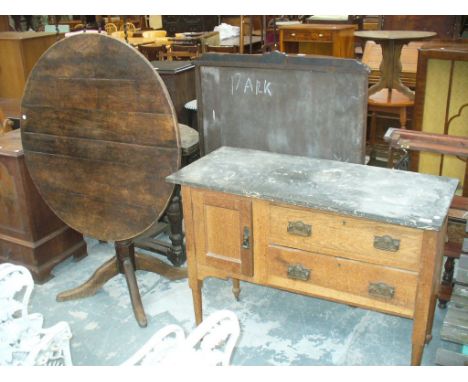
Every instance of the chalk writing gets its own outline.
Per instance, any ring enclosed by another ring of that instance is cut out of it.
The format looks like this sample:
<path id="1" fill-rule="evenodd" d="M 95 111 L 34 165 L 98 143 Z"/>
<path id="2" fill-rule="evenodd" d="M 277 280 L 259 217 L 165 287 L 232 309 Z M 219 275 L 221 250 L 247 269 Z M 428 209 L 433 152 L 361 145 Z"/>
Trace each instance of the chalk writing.
<path id="1" fill-rule="evenodd" d="M 249 77 L 245 78 L 241 78 L 241 74 L 238 73 L 231 77 L 231 94 L 234 95 L 235 93 L 244 94 L 263 95 L 272 97 L 272 84 L 270 81 L 263 79 L 252 79 Z"/>

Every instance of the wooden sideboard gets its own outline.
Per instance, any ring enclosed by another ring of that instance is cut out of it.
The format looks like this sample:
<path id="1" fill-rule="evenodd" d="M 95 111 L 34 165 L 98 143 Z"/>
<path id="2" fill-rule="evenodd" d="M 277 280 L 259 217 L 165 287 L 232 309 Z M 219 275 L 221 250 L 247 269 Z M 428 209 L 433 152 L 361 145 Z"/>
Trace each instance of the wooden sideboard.
<path id="1" fill-rule="evenodd" d="M 59 39 L 63 38 L 64 34 L 60 34 L 45 32 L 0 32 L 0 97 L 5 98 L 21 98 L 26 81 L 30 72 L 42 53 Z"/>
<path id="2" fill-rule="evenodd" d="M 41 283 L 50 278 L 50 273 L 53 267 L 71 255 L 78 259 L 87 255 L 86 245 L 83 236 L 63 223 L 50 209 L 39 194 L 33 183 L 25 164 L 19 128 L 0 137 L 0 263 L 7 262 L 23 265 L 29 269 L 37 283 Z"/>
<path id="3" fill-rule="evenodd" d="M 278 27 L 279 31 L 279 35 L 280 51 L 287 53 L 298 53 L 307 54 L 324 55 L 345 58 L 354 58 L 354 32 L 356 28 L 354 25 L 340 24 L 295 24 L 291 25 L 282 25 Z"/>
<path id="4" fill-rule="evenodd" d="M 234 293 L 239 293 L 238 280 L 264 285 L 413 319 L 412 352 L 411 365 L 420 364 L 425 342 L 430 339 L 441 264 L 448 209 L 458 182 L 452 179 L 333 161 L 270 153 L 260 151 L 222 147 L 166 178 L 170 182 L 181 184 L 187 248 L 189 283 L 193 294 L 196 322 L 202 321 L 202 282 L 206 277 L 233 278 Z"/>

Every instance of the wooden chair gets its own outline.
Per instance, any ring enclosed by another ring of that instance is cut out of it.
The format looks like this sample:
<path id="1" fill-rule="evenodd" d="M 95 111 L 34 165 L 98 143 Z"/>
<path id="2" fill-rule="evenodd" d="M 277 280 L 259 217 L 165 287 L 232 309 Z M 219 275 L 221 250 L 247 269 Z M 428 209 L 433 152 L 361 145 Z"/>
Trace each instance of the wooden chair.
<path id="1" fill-rule="evenodd" d="M 238 53 L 238 47 L 237 47 L 233 45 L 207 45 L 206 48 L 206 52 L 210 52 L 229 53 Z"/>
<path id="2" fill-rule="evenodd" d="M 125 24 L 127 27 L 127 32 L 135 32 L 136 30 L 136 28 L 134 24 L 130 22 L 129 22 L 122 24 L 120 27 L 120 31 L 124 31 Z"/>
<path id="3" fill-rule="evenodd" d="M 199 47 L 195 45 L 179 45 L 175 44 L 170 46 L 166 53 L 160 52 L 160 60 L 168 60 L 170 61 L 175 60 L 193 60 L 199 56 Z"/>
<path id="4" fill-rule="evenodd" d="M 166 53 L 167 49 L 165 45 L 145 44 L 141 45 L 138 45 L 138 50 L 150 61 L 155 61 L 160 59 L 160 53 Z"/>
<path id="5" fill-rule="evenodd" d="M 380 112 L 392 114 L 396 114 L 399 118 L 400 128 L 406 129 L 407 121 L 407 108 L 414 106 L 414 101 L 394 88 L 391 92 L 387 89 L 383 89 L 378 92 L 370 96 L 368 100 L 368 110 L 371 114 L 369 143 L 372 148 L 376 142 L 377 114 Z"/>
<path id="6" fill-rule="evenodd" d="M 108 35 L 113 35 L 111 34 L 118 31 L 118 30 L 117 26 L 113 23 L 106 23 L 104 27 L 105 30 Z"/>

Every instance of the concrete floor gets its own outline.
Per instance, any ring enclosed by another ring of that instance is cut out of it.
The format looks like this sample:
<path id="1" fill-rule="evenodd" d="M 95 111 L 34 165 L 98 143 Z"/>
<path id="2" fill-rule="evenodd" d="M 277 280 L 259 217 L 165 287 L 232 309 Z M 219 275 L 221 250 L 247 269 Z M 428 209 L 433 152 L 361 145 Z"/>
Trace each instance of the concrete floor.
<path id="1" fill-rule="evenodd" d="M 410 365 L 412 320 L 410 320 L 247 283 L 241 281 L 241 298 L 238 303 L 232 295 L 230 281 L 207 279 L 204 284 L 203 297 L 205 316 L 219 309 L 228 309 L 237 313 L 241 326 L 241 336 L 232 358 L 232 365 L 330 365 Z M 88 279 L 95 269 L 113 255 L 113 245 L 88 239 L 88 257 L 78 262 L 69 259 L 60 264 L 53 270 L 54 278 L 42 285 L 36 285 L 31 300 L 31 312 L 41 312 L 44 316 L 44 326 L 48 327 L 62 320 L 69 322 L 72 331 L 71 350 L 74 365 L 119 365 L 141 347 L 153 333 L 168 324 L 178 324 L 188 333 L 195 327 L 191 293 L 186 279 L 172 282 L 156 274 L 140 271 L 136 272 L 143 303 L 149 322 L 148 327 L 143 329 L 138 326 L 134 318 L 124 277 L 120 275 L 112 279 L 94 296 L 74 301 L 56 302 L 55 297 L 58 293 L 76 286 Z M 439 334 L 445 311 L 436 308 L 433 339 L 424 351 L 423 365 L 434 365 L 436 351 L 438 347 L 454 349 L 454 345 L 440 340 Z"/>

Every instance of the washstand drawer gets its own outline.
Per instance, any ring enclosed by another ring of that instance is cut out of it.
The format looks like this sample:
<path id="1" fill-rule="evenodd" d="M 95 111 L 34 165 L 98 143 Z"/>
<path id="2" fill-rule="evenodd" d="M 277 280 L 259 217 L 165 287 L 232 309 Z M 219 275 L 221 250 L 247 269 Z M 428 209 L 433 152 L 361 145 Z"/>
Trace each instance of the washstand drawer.
<path id="1" fill-rule="evenodd" d="M 332 255 L 418 272 L 419 268 L 419 260 L 422 244 L 423 231 L 400 226 L 372 221 L 331 213 L 318 212 L 299 208 L 288 208 L 271 204 L 270 209 L 270 230 L 268 238 L 269 243 L 312 252 L 317 252 Z"/>
<path id="2" fill-rule="evenodd" d="M 273 246 L 269 246 L 267 252 L 267 277 L 270 285 L 329 299 L 371 308 L 376 308 L 409 317 L 411 316 L 414 308 L 417 285 L 418 275 L 413 272 L 370 264 L 338 257 Z"/>
<path id="3" fill-rule="evenodd" d="M 284 30 L 283 33 L 283 40 L 292 41 L 299 41 L 312 39 L 312 31 L 291 30 Z"/>

